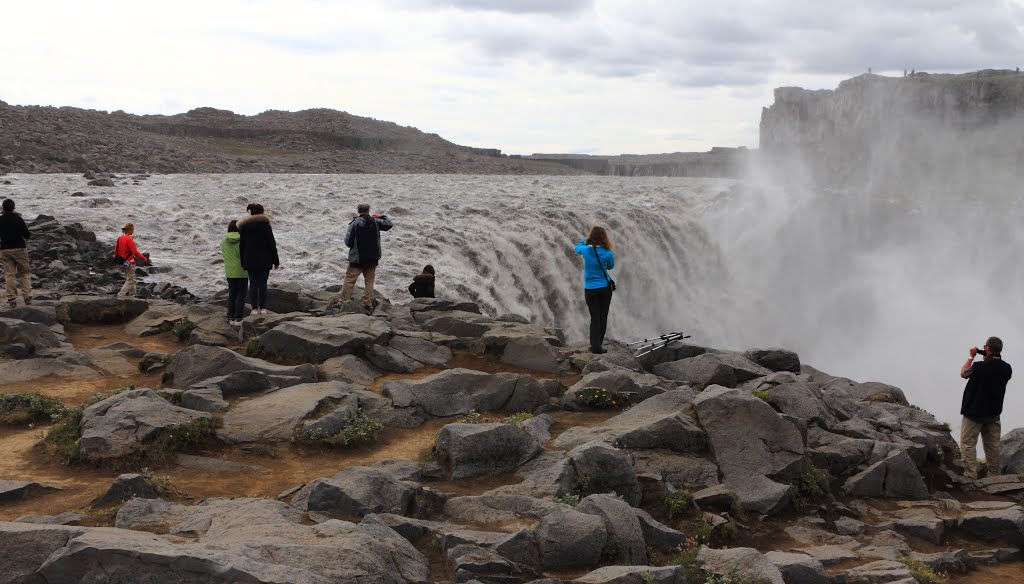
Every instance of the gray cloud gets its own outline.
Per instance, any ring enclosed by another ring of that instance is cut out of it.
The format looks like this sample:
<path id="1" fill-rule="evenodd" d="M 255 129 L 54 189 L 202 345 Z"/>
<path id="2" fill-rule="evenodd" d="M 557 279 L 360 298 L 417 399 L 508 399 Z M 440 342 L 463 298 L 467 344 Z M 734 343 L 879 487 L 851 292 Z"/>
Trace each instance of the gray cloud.
<path id="1" fill-rule="evenodd" d="M 467 11 L 478 11 L 517 14 L 549 14 L 560 15 L 573 14 L 590 10 L 594 4 L 594 0 L 394 0 L 395 4 L 403 7 L 417 9 L 446 8 Z"/>
<path id="2" fill-rule="evenodd" d="M 499 0 L 468 0 L 445 3 L 458 9 L 444 34 L 448 39 L 467 43 L 496 66 L 508 59 L 522 58 L 603 77 L 627 77 L 644 74 L 658 75 L 673 85 L 702 87 L 716 85 L 741 87 L 755 85 L 780 74 L 855 75 L 872 66 L 876 71 L 914 68 L 918 70 L 949 71 L 1015 66 L 1006 60 L 1024 54 L 1024 9 L 1010 0 L 977 0 L 967 3 L 950 0 L 867 0 L 857 3 L 826 1 L 809 3 L 727 0 L 717 2 L 637 0 L 630 1 L 596 0 L 587 18 L 554 18 L 550 15 L 509 14 L 500 18 L 474 11 L 502 4 Z M 578 11 L 586 3 L 573 3 Z"/>

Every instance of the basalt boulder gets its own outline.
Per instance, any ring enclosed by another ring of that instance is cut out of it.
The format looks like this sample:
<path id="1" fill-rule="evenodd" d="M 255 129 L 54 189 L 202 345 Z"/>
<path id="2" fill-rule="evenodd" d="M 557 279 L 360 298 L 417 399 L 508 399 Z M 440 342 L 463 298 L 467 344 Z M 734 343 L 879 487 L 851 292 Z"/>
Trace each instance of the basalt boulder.
<path id="1" fill-rule="evenodd" d="M 693 402 L 699 423 L 706 433 L 711 448 L 725 478 L 741 479 L 753 475 L 762 475 L 788 482 L 796 479 L 804 453 L 805 440 L 797 425 L 781 416 L 766 403 L 745 391 L 717 386 L 712 386 L 703 391 Z"/>
<path id="2" fill-rule="evenodd" d="M 103 400 L 86 408 L 82 415 L 80 447 L 85 455 L 95 458 L 107 458 L 120 456 L 129 453 L 141 443 L 154 438 L 160 434 L 184 425 L 203 420 L 209 425 L 211 414 L 174 406 L 150 389 L 137 389 L 123 392 Z"/>
<path id="3" fill-rule="evenodd" d="M 240 371 L 258 371 L 268 375 L 293 376 L 308 382 L 316 381 L 316 370 L 313 365 L 307 364 L 292 366 L 277 365 L 261 359 L 245 357 L 227 348 L 201 345 L 195 345 L 178 351 L 172 358 L 167 368 L 173 387 L 186 389 L 207 379 L 223 376 Z"/>
<path id="4" fill-rule="evenodd" d="M 458 424 L 445 425 L 438 435 L 435 450 L 441 462 L 449 468 L 453 479 L 460 479 L 485 474 L 491 474 L 512 471 L 529 461 L 543 450 L 542 444 L 532 435 L 517 424 L 494 423 L 486 424 Z"/>
<path id="5" fill-rule="evenodd" d="M 346 314 L 341 316 L 300 318 L 283 323 L 260 336 L 259 345 L 261 353 L 269 357 L 281 359 L 300 359 L 318 363 L 339 355 L 359 353 L 372 344 L 384 344 L 393 334 L 393 329 L 386 321 L 360 314 Z"/>

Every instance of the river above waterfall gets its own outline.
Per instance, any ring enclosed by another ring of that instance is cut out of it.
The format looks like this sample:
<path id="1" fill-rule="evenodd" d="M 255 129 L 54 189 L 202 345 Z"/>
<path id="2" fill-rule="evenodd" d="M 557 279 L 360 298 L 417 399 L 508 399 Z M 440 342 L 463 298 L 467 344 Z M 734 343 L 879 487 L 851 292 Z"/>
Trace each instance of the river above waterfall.
<path id="1" fill-rule="evenodd" d="M 969 347 L 992 335 L 1002 336 L 1011 365 L 1020 342 L 1022 302 L 1014 292 L 1022 273 L 1013 226 L 1020 213 L 1016 206 L 962 208 L 939 201 L 871 200 L 832 193 L 789 193 L 724 179 L 523 176 L 238 174 L 156 175 L 137 181 L 118 179 L 115 188 L 88 187 L 80 175 L 16 175 L 5 176 L 0 196 L 14 198 L 25 218 L 47 213 L 65 222 L 78 221 L 111 244 L 125 221 L 135 222 L 137 246 L 168 272 L 157 276 L 206 297 L 225 287 L 219 245 L 229 221 L 242 217 L 249 202 L 262 203 L 272 217 L 283 269 L 271 273 L 271 284 L 287 281 L 316 289 L 341 283 L 347 255 L 342 237 L 358 203 L 366 202 L 392 219 L 396 228 L 382 234 L 383 257 L 377 273 L 377 290 L 399 303 L 410 298 L 406 288 L 425 263 L 436 267 L 438 295 L 475 300 L 489 313 L 517 313 L 541 324 L 563 328 L 570 342 L 584 339 L 588 319 L 582 291 L 582 260 L 572 249 L 594 223 L 608 227 L 615 248 L 616 266 L 610 273 L 618 285 L 610 313 L 609 337 L 625 341 L 677 330 L 693 333 L 693 342 L 726 348 L 780 345 L 797 350 L 806 364 L 859 381 L 881 381 L 902 387 L 910 400 L 958 428 L 962 383 L 957 374 Z M 1024 399 L 1011 380 L 1003 421 L 1004 431 L 1024 424 Z M 1004 251 L 978 256 L 976 235 L 986 227 L 1008 236 Z"/>

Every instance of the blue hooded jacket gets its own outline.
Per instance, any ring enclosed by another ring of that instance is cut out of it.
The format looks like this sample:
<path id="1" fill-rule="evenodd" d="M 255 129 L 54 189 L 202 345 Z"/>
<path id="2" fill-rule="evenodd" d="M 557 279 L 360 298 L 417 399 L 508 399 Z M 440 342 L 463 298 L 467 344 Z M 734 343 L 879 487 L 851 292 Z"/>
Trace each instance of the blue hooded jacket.
<path id="1" fill-rule="evenodd" d="M 609 285 L 601 266 L 598 262 L 598 256 L 606 270 L 611 270 L 614 266 L 614 256 L 613 252 L 602 247 L 586 245 L 585 240 L 581 240 L 575 247 L 576 252 L 584 257 L 584 289 L 590 289 L 603 288 Z M 611 278 L 610 273 L 608 278 Z"/>

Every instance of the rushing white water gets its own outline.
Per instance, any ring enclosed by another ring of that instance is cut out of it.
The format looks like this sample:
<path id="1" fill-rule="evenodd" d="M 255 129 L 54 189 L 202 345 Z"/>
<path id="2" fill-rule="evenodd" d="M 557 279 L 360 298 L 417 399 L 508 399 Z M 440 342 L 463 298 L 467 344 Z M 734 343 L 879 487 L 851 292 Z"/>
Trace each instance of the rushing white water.
<path id="1" fill-rule="evenodd" d="M 218 244 L 230 219 L 241 217 L 248 202 L 261 202 L 272 215 L 284 270 L 271 274 L 271 283 L 289 280 L 314 288 L 340 283 L 347 251 L 341 237 L 357 203 L 365 201 L 391 217 L 397 227 L 383 235 L 384 256 L 378 272 L 378 290 L 397 301 L 408 298 L 405 287 L 426 262 L 437 268 L 439 295 L 477 300 L 492 313 L 517 312 L 539 323 L 563 327 L 571 340 L 583 340 L 588 320 L 582 292 L 581 260 L 572 249 L 593 223 L 608 226 L 615 246 L 617 291 L 612 305 L 609 336 L 626 341 L 676 329 L 694 333 L 694 342 L 734 348 L 779 345 L 797 349 L 807 364 L 861 381 L 877 380 L 903 387 L 909 399 L 957 428 L 963 383 L 957 374 L 970 346 L 993 334 L 1003 337 L 1011 365 L 1024 336 L 1020 319 L 1024 306 L 1017 292 L 1022 274 L 1017 230 L 1021 212 L 1015 200 L 996 207 L 983 201 L 901 200 L 817 192 L 790 192 L 719 179 L 414 175 L 155 175 L 139 184 L 105 188 L 87 187 L 79 175 L 11 175 L 0 196 L 15 198 L 23 215 L 52 214 L 64 221 L 79 221 L 112 243 L 122 222 L 135 222 L 138 247 L 151 253 L 156 264 L 173 268 L 165 277 L 203 297 L 224 287 Z M 1024 424 L 1024 400 L 1011 381 L 1003 417 L 1004 431 Z M 986 254 L 977 253 L 984 242 L 999 243 Z"/>

